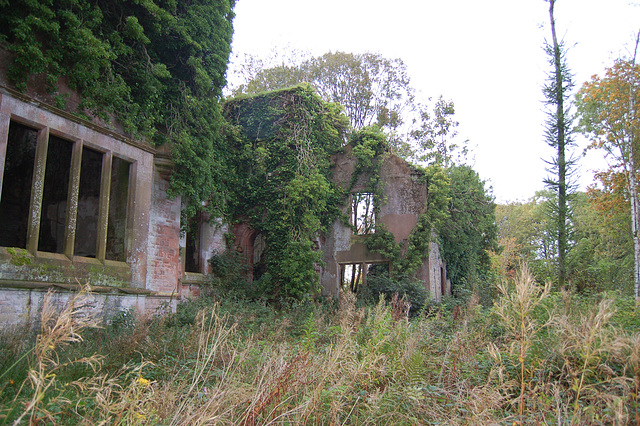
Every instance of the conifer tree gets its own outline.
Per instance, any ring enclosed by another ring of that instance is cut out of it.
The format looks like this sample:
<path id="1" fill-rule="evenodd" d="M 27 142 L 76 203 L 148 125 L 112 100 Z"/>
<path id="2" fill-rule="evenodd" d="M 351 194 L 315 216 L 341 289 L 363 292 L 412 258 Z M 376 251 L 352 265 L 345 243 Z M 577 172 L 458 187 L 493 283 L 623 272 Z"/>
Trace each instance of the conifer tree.
<path id="1" fill-rule="evenodd" d="M 553 41 L 545 43 L 545 50 L 548 55 L 552 69 L 543 88 L 548 116 L 546 126 L 545 135 L 548 145 L 555 149 L 556 153 L 553 159 L 547 162 L 550 166 L 549 171 L 554 174 L 544 181 L 557 195 L 557 202 L 550 206 L 550 212 L 554 220 L 558 251 L 557 255 L 558 275 L 558 287 L 565 287 L 567 275 L 567 264 L 566 259 L 569 248 L 570 220 L 570 215 L 568 199 L 572 191 L 570 183 L 570 176 L 575 160 L 567 155 L 568 148 L 572 146 L 572 120 L 569 110 L 570 106 L 568 100 L 571 91 L 574 86 L 572 75 L 566 63 L 566 51 L 563 41 L 558 40 L 555 23 L 554 12 L 555 0 L 546 0 L 549 4 L 549 14 Z"/>

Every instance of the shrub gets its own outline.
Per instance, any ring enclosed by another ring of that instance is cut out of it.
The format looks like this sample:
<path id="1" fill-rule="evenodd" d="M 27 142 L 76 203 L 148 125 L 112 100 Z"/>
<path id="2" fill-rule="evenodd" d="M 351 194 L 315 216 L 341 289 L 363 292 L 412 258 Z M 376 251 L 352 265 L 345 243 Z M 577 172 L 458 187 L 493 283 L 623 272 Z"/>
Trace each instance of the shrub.
<path id="1" fill-rule="evenodd" d="M 374 305 L 378 302 L 380 294 L 384 296 L 385 300 L 391 301 L 396 293 L 400 297 L 405 297 L 411 306 L 410 311 L 410 316 L 416 316 L 428 305 L 430 297 L 422 282 L 417 281 L 413 281 L 408 278 L 391 278 L 386 272 L 373 275 L 370 274 L 367 278 L 366 286 L 362 286 L 359 296 L 359 299 L 367 305 Z"/>

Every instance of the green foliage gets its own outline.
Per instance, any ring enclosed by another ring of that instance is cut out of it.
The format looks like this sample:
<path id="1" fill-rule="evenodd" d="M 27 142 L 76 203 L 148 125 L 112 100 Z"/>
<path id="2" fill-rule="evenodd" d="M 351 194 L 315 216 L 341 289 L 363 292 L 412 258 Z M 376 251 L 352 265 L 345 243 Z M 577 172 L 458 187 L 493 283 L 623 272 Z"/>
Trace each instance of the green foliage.
<path id="1" fill-rule="evenodd" d="M 419 315 L 428 305 L 430 299 L 429 292 L 425 289 L 424 284 L 420 281 L 413 280 L 407 277 L 391 277 L 385 273 L 380 273 L 367 276 L 367 286 L 362 286 L 358 297 L 370 306 L 375 305 L 379 300 L 381 294 L 386 301 L 390 302 L 397 293 L 398 298 L 405 297 L 410 306 L 409 314 L 412 317 Z"/>
<path id="2" fill-rule="evenodd" d="M 352 134 L 350 140 L 353 147 L 353 154 L 357 160 L 355 172 L 352 177 L 352 186 L 362 174 L 369 174 L 370 180 L 368 190 L 372 192 L 376 189 L 379 179 L 379 168 L 389 148 L 387 136 L 381 130 L 379 126 L 368 126 Z"/>
<path id="3" fill-rule="evenodd" d="M 375 232 L 368 235 L 364 242 L 364 243 L 368 250 L 379 253 L 387 259 L 388 259 L 393 263 L 399 259 L 401 252 L 400 244 L 396 243 L 395 238 L 383 223 L 381 223 L 376 225 Z"/>
<path id="4" fill-rule="evenodd" d="M 19 266 L 29 265 L 33 264 L 33 258 L 27 250 L 13 247 L 7 247 L 7 253 L 11 256 L 10 262 L 12 265 Z"/>
<path id="5" fill-rule="evenodd" d="M 222 296 L 244 300 L 250 299 L 258 296 L 255 289 L 255 286 L 248 282 L 248 272 L 244 255 L 235 250 L 229 246 L 228 249 L 220 253 L 214 253 L 209 260 L 211 271 L 209 275 L 209 281 L 213 292 Z"/>
<path id="6" fill-rule="evenodd" d="M 611 196 L 594 188 L 588 194 L 580 193 L 576 194 L 572 203 L 575 218 L 573 238 L 574 242 L 568 257 L 569 271 L 569 279 L 578 292 L 590 292 L 608 290 L 618 290 L 626 294 L 633 294 L 633 243 L 630 232 L 630 221 L 629 207 L 627 203 L 612 204 L 606 200 Z"/>
<path id="7" fill-rule="evenodd" d="M 454 164 L 454 154 L 457 153 L 460 159 L 465 158 L 467 151 L 466 146 L 459 146 L 452 141 L 457 135 L 457 128 L 459 124 L 454 118 L 455 110 L 453 101 L 447 101 L 441 95 L 434 105 L 431 115 L 425 105 L 418 105 L 420 120 L 416 120 L 418 125 L 410 132 L 411 139 L 419 146 L 422 153 L 420 157 L 421 160 L 439 164 L 446 168 Z"/>
<path id="8" fill-rule="evenodd" d="M 552 36 L 552 43 L 545 43 L 545 50 L 549 58 L 549 63 L 552 67 L 543 90 L 545 97 L 545 102 L 548 108 L 545 135 L 546 142 L 555 152 L 553 159 L 547 162 L 550 166 L 549 170 L 553 175 L 545 180 L 545 184 L 556 193 L 555 203 L 550 205 L 549 214 L 555 224 L 555 236 L 557 240 L 557 281 L 559 286 L 564 288 L 567 277 L 567 254 L 570 250 L 571 214 L 569 207 L 569 199 L 575 190 L 571 184 L 570 177 L 575 165 L 576 160 L 571 157 L 570 149 L 573 144 L 573 116 L 570 112 L 569 101 L 574 84 L 571 72 L 566 64 L 566 49 L 563 42 L 557 39 L 554 12 L 555 0 L 549 0 L 549 13 Z"/>
<path id="9" fill-rule="evenodd" d="M 264 264 L 268 273 L 258 278 L 258 285 L 268 297 L 280 299 L 308 297 L 312 291 L 317 290 L 318 278 L 314 265 L 322 260 L 314 241 L 337 217 L 343 194 L 330 178 L 330 156 L 342 147 L 347 124 L 338 106 L 322 101 L 310 87 L 301 86 L 291 89 L 249 97 L 241 97 L 225 103 L 225 116 L 236 129 L 228 134 L 227 144 L 231 147 L 229 159 L 236 172 L 225 177 L 228 192 L 229 221 L 246 221 L 265 238 Z"/>
<path id="10" fill-rule="evenodd" d="M 439 153 L 444 153 L 448 162 L 458 147 L 449 140 L 454 136 L 457 123 L 453 118 L 454 110 L 453 102 L 444 100 L 441 96 L 432 106 L 431 99 L 419 102 L 410 81 L 405 64 L 399 59 L 389 59 L 377 54 L 368 53 L 358 54 L 342 52 L 330 52 L 315 58 L 309 54 L 291 53 L 289 49 L 284 53 L 276 50 L 274 57 L 264 59 L 244 54 L 244 62 L 235 66 L 240 84 L 231 90 L 234 95 L 259 93 L 263 91 L 281 89 L 303 83 L 311 84 L 325 101 L 342 104 L 353 128 L 359 130 L 373 126 L 379 127 L 387 136 L 388 150 L 403 158 L 414 157 L 417 145 L 423 151 L 438 148 L 427 153 L 426 157 L 444 159 Z M 416 144 L 408 143 L 412 139 Z"/>
<path id="11" fill-rule="evenodd" d="M 221 178 L 226 172 L 220 130 L 223 126 L 218 101 L 221 96 L 230 49 L 234 0 L 179 2 L 172 0 L 119 1 L 90 0 L 37 1 L 18 0 L 10 2 L 0 2 L 0 39 L 13 56 L 9 69 L 9 77 L 22 91 L 34 79 L 41 79 L 56 96 L 58 106 L 63 106 L 68 95 L 59 83 L 66 83 L 82 97 L 75 113 L 88 117 L 95 116 L 108 121 L 114 116 L 135 136 L 141 135 L 160 144 L 171 140 L 176 168 L 172 180 L 172 193 L 185 195 L 192 203 L 187 212 L 191 213 L 206 200 L 209 211 L 221 210 L 223 189 L 220 185 Z"/>
<path id="12" fill-rule="evenodd" d="M 492 312 L 470 301 L 449 309 L 443 306 L 407 320 L 396 315 L 394 304 L 379 300 L 364 308 L 356 308 L 354 294 L 344 294 L 339 310 L 308 301 L 281 310 L 258 302 L 206 298 L 180 303 L 177 313 L 150 317 L 127 312 L 117 315 L 104 328 L 77 330 L 80 314 L 67 319 L 66 332 L 80 339 L 71 345 L 49 340 L 46 330 L 27 342 L 25 329 L 0 335 L 0 424 L 11 424 L 30 410 L 30 401 L 38 406 L 32 422 L 61 424 L 94 423 L 155 424 L 181 424 L 187 417 L 190 422 L 238 424 L 250 417 L 261 423 L 275 420 L 291 424 L 386 424 L 422 424 L 427 419 L 434 424 L 537 424 L 632 424 L 638 405 L 638 312 L 633 298 L 616 294 L 579 295 L 542 292 L 531 279 L 525 284 L 507 285 Z M 37 345 L 52 357 L 41 379 L 50 385 L 34 397 L 37 383 L 31 380 L 42 357 Z M 94 358 L 93 370 L 72 361 Z M 397 283 L 381 282 L 381 288 L 402 288 Z M 23 353 L 31 353 L 5 372 Z"/>
<path id="13" fill-rule="evenodd" d="M 261 63 L 258 70 L 253 70 L 245 83 L 236 88 L 234 94 L 253 94 L 265 91 L 282 89 L 302 83 L 310 83 L 326 102 L 342 103 L 353 128 L 357 130 L 368 126 L 375 125 L 392 129 L 398 127 L 401 123 L 400 112 L 413 95 L 405 64 L 399 59 L 391 60 L 372 53 L 357 54 L 341 52 L 330 52 L 318 57 L 307 59 L 298 64 L 279 64 L 272 67 L 266 67 Z"/>
<path id="14" fill-rule="evenodd" d="M 452 282 L 456 283 L 456 291 L 465 288 L 478 291 L 483 299 L 483 304 L 490 300 L 490 275 L 491 268 L 489 252 L 498 250 L 497 243 L 497 229 L 495 221 L 495 205 L 492 197 L 485 188 L 485 184 L 479 177 L 477 173 L 467 166 L 462 165 L 452 167 L 447 170 L 450 181 L 450 186 L 448 210 L 450 215 L 448 220 L 438 227 L 441 254 L 447 265 L 447 273 Z"/>
<path id="15" fill-rule="evenodd" d="M 602 181 L 602 188 L 591 187 L 587 193 L 577 192 L 571 197 L 570 208 L 573 213 L 573 229 L 571 242 L 572 248 L 567 257 L 568 281 L 576 291 L 586 294 L 609 290 L 618 290 L 626 294 L 633 294 L 633 242 L 629 233 L 630 225 L 629 205 L 624 201 L 624 185 L 619 187 L 622 176 L 618 174 L 603 173 L 598 176 Z M 500 242 L 505 258 L 503 266 L 510 271 L 516 270 L 521 263 L 528 264 L 537 281 L 541 283 L 555 280 L 557 246 L 554 229 L 554 224 L 546 213 L 546 206 L 554 194 L 548 190 L 539 192 L 527 202 L 496 206 L 496 213 Z"/>

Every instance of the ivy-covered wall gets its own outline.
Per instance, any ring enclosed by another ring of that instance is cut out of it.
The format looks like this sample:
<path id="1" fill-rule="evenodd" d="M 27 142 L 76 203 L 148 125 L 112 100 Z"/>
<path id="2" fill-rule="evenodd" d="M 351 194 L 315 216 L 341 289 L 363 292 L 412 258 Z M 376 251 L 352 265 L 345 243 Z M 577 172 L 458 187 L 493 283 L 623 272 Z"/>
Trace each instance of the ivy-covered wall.
<path id="1" fill-rule="evenodd" d="M 340 264 L 363 262 L 390 262 L 393 275 L 416 276 L 416 272 L 428 261 L 436 227 L 446 215 L 448 180 L 440 167 L 416 168 L 389 152 L 386 135 L 373 126 L 347 135 L 347 122 L 338 105 L 323 102 L 308 85 L 293 88 L 230 100 L 225 104 L 224 114 L 231 127 L 227 133 L 230 158 L 235 171 L 225 183 L 228 189 L 228 222 L 237 224 L 236 246 L 244 252 L 253 267 L 252 275 L 259 292 L 270 298 L 304 298 L 319 291 L 338 296 Z M 376 219 L 375 234 L 358 236 L 351 216 L 352 193 L 367 192 L 373 196 Z M 438 274 L 431 279 L 441 279 L 439 266 Z"/>
<path id="2" fill-rule="evenodd" d="M 117 119 L 134 138 L 143 137 L 157 145 L 171 141 L 175 172 L 172 176 L 171 193 L 185 195 L 190 202 L 189 213 L 205 204 L 211 212 L 220 212 L 224 190 L 219 184 L 228 170 L 224 158 L 225 149 L 220 131 L 223 126 L 219 105 L 230 51 L 235 0 L 195 0 L 189 1 L 167 0 L 6 0 L 0 2 L 0 47 L 10 53 L 7 76 L 17 89 L 25 91 L 29 85 L 40 83 L 38 88 L 49 92 L 56 106 L 87 118 L 96 117 L 108 122 Z"/>
<path id="3" fill-rule="evenodd" d="M 322 250 L 324 255 L 321 279 L 324 293 L 337 296 L 343 284 L 341 270 L 346 265 L 383 265 L 393 280 L 419 280 L 435 301 L 451 293 L 451 285 L 446 276 L 446 266 L 439 254 L 436 230 L 446 216 L 448 181 L 443 171 L 438 167 L 420 168 L 409 164 L 397 156 L 386 153 L 376 154 L 369 166 L 363 168 L 363 162 L 358 156 L 360 139 L 356 138 L 342 152 L 334 157 L 336 173 L 333 179 L 339 184 L 350 182 L 349 193 L 372 193 L 374 198 L 375 226 L 373 232 L 361 235 L 354 231 L 353 221 L 336 220 L 323 240 Z M 342 217 L 351 217 L 353 204 L 345 202 L 342 207 Z"/>
<path id="4" fill-rule="evenodd" d="M 224 115 L 231 127 L 227 135 L 230 163 L 234 172 L 226 178 L 228 211 L 227 220 L 233 223 L 247 223 L 264 241 L 265 249 L 257 263 L 254 277 L 260 290 L 270 298 L 305 298 L 319 289 L 316 266 L 321 260 L 316 241 L 328 228 L 339 214 L 345 192 L 331 180 L 331 155 L 341 150 L 346 141 L 347 120 L 338 105 L 324 102 L 309 86 L 300 86 L 285 90 L 231 100 L 224 105 Z"/>

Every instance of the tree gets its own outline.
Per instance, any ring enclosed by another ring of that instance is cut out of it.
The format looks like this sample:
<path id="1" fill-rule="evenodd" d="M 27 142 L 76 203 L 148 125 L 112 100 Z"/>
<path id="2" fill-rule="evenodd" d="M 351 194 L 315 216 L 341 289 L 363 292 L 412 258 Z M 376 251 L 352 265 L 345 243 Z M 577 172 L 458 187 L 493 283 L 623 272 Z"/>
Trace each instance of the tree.
<path id="1" fill-rule="evenodd" d="M 550 258 L 555 258 L 555 254 L 550 252 L 555 250 L 555 238 L 551 238 L 548 231 L 548 220 L 544 206 L 548 203 L 547 195 L 549 191 L 539 192 L 527 202 L 516 202 L 496 206 L 496 222 L 498 230 L 499 245 L 504 248 L 499 255 L 504 257 L 499 260 L 503 268 L 500 272 L 511 276 L 523 264 L 528 265 L 538 280 L 544 282 L 549 275 L 547 264 Z"/>
<path id="2" fill-rule="evenodd" d="M 299 63 L 292 62 L 288 64 L 284 63 L 257 71 L 246 83 L 239 85 L 233 92 L 235 96 L 241 93 L 252 94 L 289 87 L 301 83 L 310 83 L 325 101 L 340 103 L 344 108 L 353 128 L 357 130 L 376 123 L 391 130 L 399 125 L 402 110 L 413 102 L 414 91 L 411 87 L 405 64 L 399 59 L 390 60 L 378 54 L 368 53 L 358 54 L 339 52 L 330 52 L 318 57 L 307 59 Z"/>
<path id="3" fill-rule="evenodd" d="M 614 159 L 617 165 L 624 174 L 628 185 L 631 222 L 631 233 L 634 245 L 634 279 L 635 297 L 640 302 L 639 290 L 640 280 L 640 242 L 638 233 L 640 224 L 640 215 L 638 193 L 638 156 L 640 152 L 640 112 L 638 108 L 640 97 L 640 66 L 637 66 L 635 56 L 630 59 L 620 59 L 611 67 L 606 69 L 604 77 L 593 76 L 591 81 L 584 83 L 577 96 L 578 111 L 580 116 L 580 130 L 593 140 L 593 147 L 605 150 L 606 154 Z M 640 32 L 636 44 L 636 51 L 640 37 Z"/>
<path id="4" fill-rule="evenodd" d="M 418 118 L 414 118 L 413 127 L 409 134 L 411 138 L 417 145 L 423 153 L 420 158 L 422 160 L 435 163 L 447 168 L 454 164 L 454 153 L 459 150 L 458 154 L 462 157 L 466 156 L 467 151 L 466 146 L 460 147 L 451 141 L 458 134 L 456 129 L 459 124 L 454 118 L 455 111 L 454 102 L 445 100 L 441 95 L 433 107 L 433 115 L 429 114 L 428 108 L 424 105 L 419 104 L 417 108 L 418 112 Z"/>
<path id="5" fill-rule="evenodd" d="M 633 285 L 633 245 L 629 229 L 629 206 L 625 199 L 626 187 L 624 174 L 604 172 L 597 175 L 602 185 L 590 187 L 586 193 L 577 193 L 572 202 L 574 213 L 574 246 L 568 257 L 568 262 L 572 267 L 571 281 L 579 291 L 590 290 L 596 291 L 609 290 L 621 290 L 630 292 Z"/>
<path id="6" fill-rule="evenodd" d="M 553 68 L 543 89 L 546 100 L 546 104 L 549 108 L 545 134 L 548 145 L 556 150 L 556 155 L 549 163 L 555 176 L 546 180 L 547 185 L 557 193 L 557 203 L 551 205 L 551 214 L 557 225 L 557 245 L 558 287 L 564 288 L 567 275 L 566 255 L 569 249 L 568 245 L 570 228 L 569 221 L 568 197 L 571 190 L 568 179 L 574 160 L 567 158 L 567 148 L 571 146 L 572 121 L 567 102 L 574 85 L 571 74 L 566 63 L 565 51 L 563 43 L 557 39 L 554 14 L 555 0 L 547 0 L 549 4 L 549 13 L 552 37 L 552 44 L 546 43 L 545 50 L 549 57 L 549 61 Z"/>
<path id="7" fill-rule="evenodd" d="M 262 60 L 253 56 L 245 55 L 244 64 L 235 66 L 244 81 L 230 90 L 233 95 L 252 94 L 289 87 L 302 83 L 310 83 L 324 100 L 341 104 L 355 131 L 371 125 L 376 125 L 382 128 L 388 136 L 390 148 L 396 154 L 404 158 L 415 156 L 418 160 L 436 161 L 443 165 L 452 159 L 452 152 L 459 148 L 450 142 L 456 134 L 455 129 L 458 124 L 454 118 L 455 109 L 453 102 L 440 97 L 432 106 L 429 98 L 426 102 L 418 102 L 415 89 L 411 85 L 406 66 L 401 59 L 387 59 L 378 54 L 369 53 L 357 54 L 341 52 L 327 53 L 318 57 L 305 58 L 305 54 L 296 52 L 291 57 L 283 57 L 276 52 L 274 60 Z M 416 148 L 423 153 L 418 156 L 414 152 Z"/>

